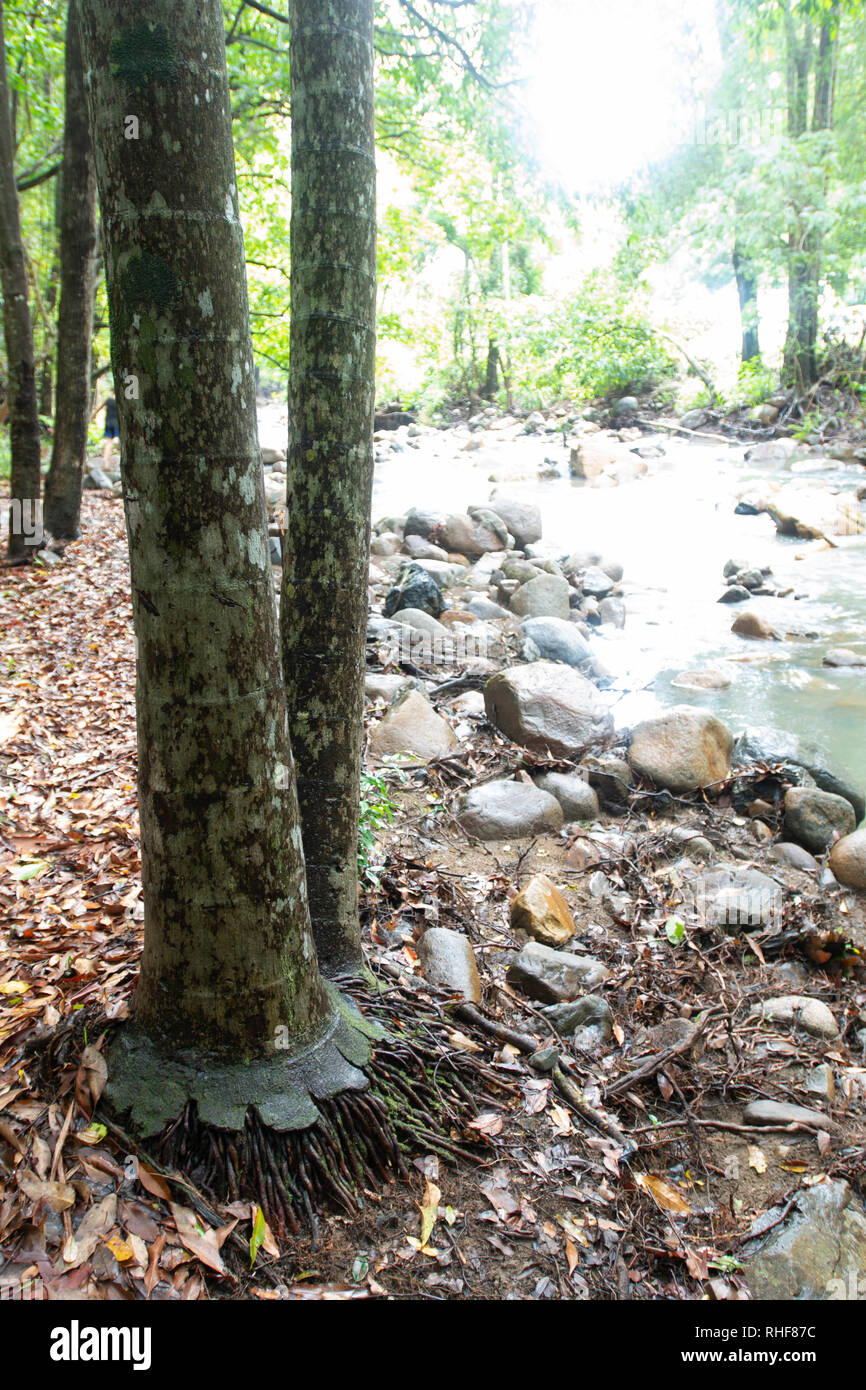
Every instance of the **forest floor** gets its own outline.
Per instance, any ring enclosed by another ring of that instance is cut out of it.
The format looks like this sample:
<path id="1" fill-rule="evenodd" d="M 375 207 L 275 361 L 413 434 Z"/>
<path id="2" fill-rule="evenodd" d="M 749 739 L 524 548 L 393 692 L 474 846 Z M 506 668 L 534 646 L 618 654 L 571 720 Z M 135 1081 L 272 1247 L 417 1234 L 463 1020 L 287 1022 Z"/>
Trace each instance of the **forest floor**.
<path id="1" fill-rule="evenodd" d="M 4 631 L 0 704 L 0 1280 L 64 1299 L 352 1298 L 674 1300 L 748 1298 L 747 1242 L 782 1222 L 799 1193 L 832 1177 L 863 1181 L 863 1057 L 854 1040 L 865 1004 L 863 905 L 792 868 L 782 871 L 782 919 L 748 936 L 697 926 L 671 940 L 664 925 L 685 908 L 672 847 L 673 830 L 687 826 L 743 867 L 761 861 L 742 802 L 779 793 L 779 769 L 757 768 L 752 788 L 731 784 L 708 797 L 637 797 L 626 814 L 604 815 L 599 830 L 488 845 L 469 839 L 452 818 L 458 794 L 481 779 L 537 771 L 542 765 L 473 715 L 457 755 L 387 776 L 396 808 L 378 886 L 363 891 L 365 946 L 382 991 L 365 1006 L 435 1059 L 430 1072 L 451 1068 L 472 1098 L 449 1126 L 439 1153 L 423 1146 L 408 1155 L 409 1177 L 365 1196 L 359 1213 L 331 1212 L 316 1243 L 267 1231 L 250 1270 L 254 1204 L 221 1202 L 163 1170 L 93 1109 L 104 1082 L 102 1028 L 127 1017 L 143 932 L 135 784 L 134 650 L 122 504 L 111 496 L 84 493 L 85 540 L 67 546 L 59 563 L 0 572 L 0 628 Z M 610 971 L 597 990 L 611 1006 L 614 1032 L 602 1045 L 583 1050 L 557 1034 L 541 1007 L 509 984 L 505 969 L 523 939 L 509 924 L 509 902 L 532 874 L 544 872 L 565 892 L 583 946 Z M 421 976 L 416 941 L 430 925 L 459 928 L 473 943 L 484 1001 L 474 1014 Z M 757 1003 L 795 991 L 826 1002 L 841 1028 L 833 1040 L 768 1027 L 754 1012 Z M 794 1102 L 828 1118 L 763 1128 L 743 1122 L 743 1105 L 758 1100 Z M 819 1067 L 835 1072 L 840 1085 L 816 1097 Z"/>

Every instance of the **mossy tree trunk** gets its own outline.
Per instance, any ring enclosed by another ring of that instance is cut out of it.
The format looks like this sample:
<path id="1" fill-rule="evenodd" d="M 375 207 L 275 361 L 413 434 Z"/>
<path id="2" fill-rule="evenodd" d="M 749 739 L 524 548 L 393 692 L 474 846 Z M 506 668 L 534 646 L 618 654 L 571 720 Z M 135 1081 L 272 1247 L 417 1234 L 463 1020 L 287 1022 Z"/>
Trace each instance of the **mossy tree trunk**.
<path id="1" fill-rule="evenodd" d="M 0 0 L 0 286 L 3 298 L 3 321 L 8 370 L 10 452 L 11 456 L 9 532 L 8 551 L 12 560 L 25 560 L 34 553 L 41 480 L 40 473 L 41 454 L 36 371 L 25 257 L 14 171 L 15 152 L 7 77 L 3 4 Z"/>
<path id="2" fill-rule="evenodd" d="M 89 420 L 91 343 L 96 273 L 97 231 L 97 204 L 96 183 L 84 93 L 78 18 L 79 0 L 70 0 L 67 21 L 65 52 L 65 118 L 60 200 L 60 294 L 57 343 L 56 403 L 52 452 L 45 488 L 45 527 L 55 538 L 74 539 L 79 533 L 81 496 Z"/>
<path id="3" fill-rule="evenodd" d="M 137 713 L 145 946 L 132 1029 L 171 1055 L 204 1053 L 235 1060 L 268 1055 L 281 1027 L 297 1040 L 314 1038 L 325 1026 L 328 1007 L 311 934 L 283 680 L 280 667 L 255 404 L 254 375 L 220 0 L 151 0 L 145 18 L 120 0 L 81 0 L 81 32 L 84 70 L 100 198 L 137 647 Z M 130 117 L 136 117 L 138 138 L 127 138 Z"/>
<path id="4" fill-rule="evenodd" d="M 281 632 L 314 932 L 320 960 L 328 973 L 361 966 L 357 864 L 358 819 L 362 746 L 375 361 L 376 232 L 373 88 L 373 0 L 291 0 L 292 198 L 291 235 L 291 347 L 289 409 L 288 517 L 281 605 Z"/>

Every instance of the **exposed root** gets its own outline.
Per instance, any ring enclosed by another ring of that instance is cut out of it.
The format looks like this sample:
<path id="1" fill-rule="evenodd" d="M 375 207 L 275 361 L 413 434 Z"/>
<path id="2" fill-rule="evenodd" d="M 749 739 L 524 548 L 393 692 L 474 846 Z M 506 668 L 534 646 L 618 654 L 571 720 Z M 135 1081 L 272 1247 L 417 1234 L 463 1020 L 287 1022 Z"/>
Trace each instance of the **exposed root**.
<path id="1" fill-rule="evenodd" d="M 320 1118 L 312 1128 L 282 1134 L 266 1126 L 251 1108 L 241 1132 L 222 1131 L 201 1122 L 193 1102 L 151 1147 L 163 1166 L 184 1172 L 215 1201 L 256 1200 L 278 1237 L 298 1236 L 305 1227 L 318 1239 L 320 1212 L 335 1207 L 351 1213 L 359 1209 L 362 1188 L 378 1188 L 407 1171 L 382 1102 L 373 1094 L 349 1092 L 319 1103 Z"/>

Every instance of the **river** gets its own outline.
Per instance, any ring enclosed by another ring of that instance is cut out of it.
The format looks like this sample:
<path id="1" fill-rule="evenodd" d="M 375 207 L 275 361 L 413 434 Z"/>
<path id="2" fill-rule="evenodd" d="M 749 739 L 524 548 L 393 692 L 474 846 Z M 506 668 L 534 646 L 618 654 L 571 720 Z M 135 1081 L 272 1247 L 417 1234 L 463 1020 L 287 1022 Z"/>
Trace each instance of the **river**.
<path id="1" fill-rule="evenodd" d="M 661 706 L 688 703 L 713 709 L 737 733 L 745 731 L 816 744 L 866 788 L 866 668 L 834 669 L 821 666 L 824 652 L 835 645 L 866 653 L 866 535 L 836 539 L 836 547 L 779 537 L 771 517 L 735 515 L 738 494 L 770 483 L 812 480 L 826 490 L 854 490 L 866 481 L 865 469 L 857 463 L 828 466 L 824 457 L 803 458 L 792 473 L 791 462 L 754 464 L 744 459 L 745 445 L 658 437 L 666 456 L 650 463 L 647 475 L 615 487 L 594 486 L 568 477 L 568 453 L 558 435 L 502 438 L 487 430 L 480 450 L 465 452 L 466 430 L 431 431 L 409 440 L 404 429 L 393 436 L 398 449 L 377 459 L 373 503 L 373 519 L 417 507 L 449 512 L 487 503 L 494 489 L 535 502 L 541 509 L 545 539 L 560 555 L 590 549 L 624 565 L 623 590 L 628 612 L 625 629 L 597 628 L 592 643 L 615 679 L 611 697 L 618 726 L 629 726 Z M 781 642 L 750 641 L 730 633 L 731 622 L 741 608 L 717 602 L 725 586 L 721 571 L 731 557 L 755 567 L 770 565 L 780 588 L 792 586 L 799 597 L 758 597 L 741 606 L 765 617 L 784 636 Z M 671 683 L 684 669 L 713 666 L 732 679 L 728 690 L 708 692 L 679 689 Z M 540 481 L 536 474 L 547 458 L 559 465 L 562 477 Z M 510 481 L 491 483 L 491 472 Z"/>

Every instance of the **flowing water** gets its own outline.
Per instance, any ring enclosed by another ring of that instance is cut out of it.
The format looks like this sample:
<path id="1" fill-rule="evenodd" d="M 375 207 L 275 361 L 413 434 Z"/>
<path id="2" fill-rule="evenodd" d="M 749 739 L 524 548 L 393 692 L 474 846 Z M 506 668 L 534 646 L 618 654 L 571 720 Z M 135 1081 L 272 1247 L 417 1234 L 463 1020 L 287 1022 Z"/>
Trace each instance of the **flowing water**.
<path id="1" fill-rule="evenodd" d="M 770 517 L 735 515 L 736 498 L 745 490 L 765 490 L 770 483 L 810 482 L 828 491 L 853 491 L 866 481 L 861 464 L 829 464 L 823 457 L 759 465 L 744 460 L 744 446 L 663 438 L 665 457 L 650 463 L 648 475 L 615 487 L 595 486 L 568 478 L 568 454 L 558 436 L 525 436 L 497 441 L 495 432 L 486 432 L 481 449 L 465 453 L 466 431 L 427 432 L 409 441 L 405 429 L 394 435 L 398 449 L 377 460 L 372 516 L 402 514 L 412 506 L 456 512 L 488 502 L 494 489 L 535 502 L 541 509 L 545 540 L 561 555 L 591 549 L 623 564 L 626 629 L 596 628 L 592 644 L 614 677 L 615 718 L 624 727 L 662 706 L 689 703 L 713 709 L 737 733 L 747 729 L 764 735 L 771 730 L 782 743 L 814 743 L 866 788 L 866 668 L 830 669 L 820 664 L 827 648 L 840 645 L 866 654 L 866 536 L 835 538 L 837 548 L 779 537 Z M 758 597 L 741 606 L 764 616 L 783 637 L 781 642 L 751 641 L 730 633 L 738 607 L 717 602 L 725 586 L 721 571 L 730 557 L 754 567 L 770 565 L 779 588 L 793 587 L 797 598 Z M 680 672 L 705 665 L 719 669 L 732 680 L 727 691 L 701 692 L 678 688 L 671 683 Z M 540 481 L 536 475 L 546 458 L 558 464 L 562 477 Z"/>

